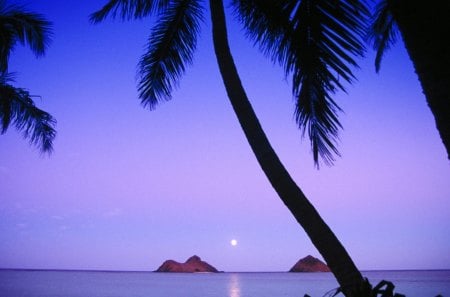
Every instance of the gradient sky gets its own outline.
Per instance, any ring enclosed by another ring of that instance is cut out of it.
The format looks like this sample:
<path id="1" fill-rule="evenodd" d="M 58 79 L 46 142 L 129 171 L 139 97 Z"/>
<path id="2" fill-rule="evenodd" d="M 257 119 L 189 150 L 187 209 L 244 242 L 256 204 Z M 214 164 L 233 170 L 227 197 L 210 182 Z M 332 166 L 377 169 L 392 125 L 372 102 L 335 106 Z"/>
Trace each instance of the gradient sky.
<path id="1" fill-rule="evenodd" d="M 227 99 L 213 55 L 209 21 L 206 17 L 193 66 L 189 68 L 172 100 L 151 111 L 142 108 L 136 95 L 136 67 L 150 32 L 151 21 L 122 22 L 109 20 L 95 26 L 88 23 L 88 15 L 101 7 L 106 0 L 80 1 L 35 0 L 23 2 L 29 9 L 43 14 L 54 23 L 53 43 L 44 58 L 37 60 L 27 48 L 17 47 L 10 60 L 10 71 L 16 72 L 16 85 L 42 97 L 36 99 L 36 104 L 56 117 L 58 134 L 51 157 L 42 156 L 12 127 L 0 139 L 0 268 L 110 269 L 115 270 L 155 270 L 165 259 L 184 261 L 195 253 L 221 271 L 286 271 L 300 258 L 309 254 L 320 256 L 303 231 L 277 196 L 262 173 L 248 145 Z M 350 253 L 360 269 L 450 269 L 450 165 L 412 66 L 401 42 L 386 56 L 380 74 L 374 74 L 373 52 L 368 53 L 357 74 L 359 82 L 348 88 L 348 95 L 340 93 L 335 97 L 346 112 L 340 115 L 344 128 L 339 146 L 342 156 L 333 167 L 314 168 L 309 143 L 302 140 L 293 118 L 293 102 L 288 81 L 283 78 L 282 71 L 264 58 L 243 36 L 238 24 L 229 17 L 231 47 L 245 87 L 264 128 L 284 164 Z M 236 247 L 229 245 L 232 238 L 239 240 Z"/>

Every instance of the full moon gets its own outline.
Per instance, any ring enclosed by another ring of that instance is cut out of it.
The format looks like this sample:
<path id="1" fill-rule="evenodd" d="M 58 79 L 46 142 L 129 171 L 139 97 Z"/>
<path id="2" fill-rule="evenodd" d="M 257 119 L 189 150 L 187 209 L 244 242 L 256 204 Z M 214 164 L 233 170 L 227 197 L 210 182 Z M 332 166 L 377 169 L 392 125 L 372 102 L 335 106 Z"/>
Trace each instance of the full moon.
<path id="1" fill-rule="evenodd" d="M 236 246 L 237 244 L 237 240 L 236 239 L 232 239 L 230 242 L 230 243 L 232 246 Z"/>

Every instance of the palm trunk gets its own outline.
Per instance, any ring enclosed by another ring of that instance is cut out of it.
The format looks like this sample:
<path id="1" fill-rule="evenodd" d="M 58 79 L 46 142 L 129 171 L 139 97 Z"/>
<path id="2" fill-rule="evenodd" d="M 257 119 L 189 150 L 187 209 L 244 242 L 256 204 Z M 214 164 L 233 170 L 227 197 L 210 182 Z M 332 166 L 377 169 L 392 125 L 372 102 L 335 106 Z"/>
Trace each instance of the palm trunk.
<path id="1" fill-rule="evenodd" d="M 426 4 L 422 1 L 400 0 L 389 0 L 389 4 L 400 31 L 407 50 L 419 79 L 428 104 L 434 116 L 436 125 L 447 152 L 448 158 L 450 160 L 450 44 L 447 40 L 450 35 L 450 27 L 448 23 L 448 16 L 450 13 L 450 0 L 436 0 Z"/>
<path id="2" fill-rule="evenodd" d="M 363 284 L 363 278 L 345 249 L 291 177 L 279 159 L 268 140 L 255 114 L 242 85 L 229 48 L 222 0 L 210 0 L 214 46 L 217 60 L 227 93 L 241 126 L 252 149 L 260 165 L 276 192 L 303 228 L 330 268 L 343 289 L 346 296 L 358 296 L 354 292 Z"/>

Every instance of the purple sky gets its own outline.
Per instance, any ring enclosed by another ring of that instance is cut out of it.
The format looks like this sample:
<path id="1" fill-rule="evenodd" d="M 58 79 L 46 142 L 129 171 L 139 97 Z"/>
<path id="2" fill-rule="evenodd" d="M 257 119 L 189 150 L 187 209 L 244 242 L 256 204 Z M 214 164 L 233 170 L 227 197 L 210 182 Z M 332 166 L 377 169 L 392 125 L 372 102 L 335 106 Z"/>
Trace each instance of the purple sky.
<path id="1" fill-rule="evenodd" d="M 184 261 L 195 253 L 221 271 L 286 271 L 300 258 L 309 254 L 320 256 L 307 237 L 277 196 L 262 173 L 248 145 L 227 99 L 212 51 L 209 20 L 204 24 L 193 67 L 189 68 L 172 100 L 151 112 L 140 107 L 136 89 L 136 66 L 147 40 L 151 24 L 149 20 L 122 23 L 110 20 L 95 26 L 88 23 L 88 15 L 102 6 L 106 0 L 85 1 L 81 7 L 78 1 L 29 0 L 27 8 L 43 14 L 54 23 L 54 39 L 45 58 L 37 60 L 27 48 L 18 47 L 11 57 L 10 70 L 16 72 L 16 86 L 25 87 L 43 99 L 36 98 L 36 104 L 56 117 L 58 134 L 54 144 L 55 152 L 49 157 L 43 157 L 12 127 L 0 139 L 0 268 L 33 268 L 154 270 L 167 258 Z M 346 112 L 340 116 L 345 129 L 341 134 L 340 150 L 343 156 L 333 167 L 314 168 L 308 141 L 302 141 L 293 117 L 293 100 L 281 70 L 269 62 L 244 38 L 234 20 L 229 19 L 231 46 L 245 87 L 268 136 L 280 157 L 295 179 L 337 235 L 361 269 L 450 269 L 450 165 L 411 64 L 401 42 L 386 56 L 379 76 L 374 73 L 372 51 L 356 73 L 360 81 L 349 89 L 349 95 L 337 94 L 337 100 Z M 232 238 L 239 240 L 236 247 L 229 245 Z"/>

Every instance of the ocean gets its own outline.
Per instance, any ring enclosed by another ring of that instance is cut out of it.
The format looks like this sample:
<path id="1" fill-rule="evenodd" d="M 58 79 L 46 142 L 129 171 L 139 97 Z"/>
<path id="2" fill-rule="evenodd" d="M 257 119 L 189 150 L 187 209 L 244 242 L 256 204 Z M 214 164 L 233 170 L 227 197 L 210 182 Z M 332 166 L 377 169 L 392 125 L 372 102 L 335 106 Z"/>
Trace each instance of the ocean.
<path id="1" fill-rule="evenodd" d="M 288 273 L 284 272 L 268 273 L 204 273 L 188 274 L 141 272 L 76 271 L 42 270 L 0 270 L 0 297 L 7 297 L 283 297 L 303 297 L 305 293 L 313 297 L 320 297 L 338 286 L 331 273 Z M 409 297 L 434 297 L 439 294 L 450 297 L 450 270 L 445 270 L 423 271 L 368 271 L 362 273 L 374 284 L 383 279 L 391 281 L 396 285 L 396 292 L 404 294 Z"/>

